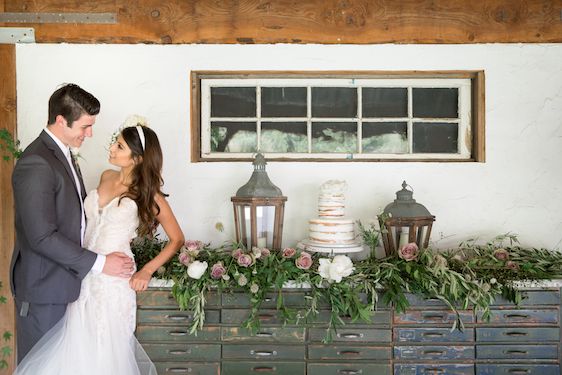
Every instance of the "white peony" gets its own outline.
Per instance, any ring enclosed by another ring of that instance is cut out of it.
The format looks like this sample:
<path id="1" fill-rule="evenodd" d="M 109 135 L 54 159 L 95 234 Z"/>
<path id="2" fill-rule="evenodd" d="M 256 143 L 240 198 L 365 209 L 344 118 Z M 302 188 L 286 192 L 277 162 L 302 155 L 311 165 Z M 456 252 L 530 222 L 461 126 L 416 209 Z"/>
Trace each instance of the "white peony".
<path id="1" fill-rule="evenodd" d="M 322 278 L 326 279 L 330 282 L 334 282 L 338 283 L 341 282 L 342 278 L 351 275 L 354 269 L 353 264 L 350 258 L 344 255 L 336 255 L 332 260 L 325 258 L 319 259 L 319 263 L 318 272 Z"/>
<path id="2" fill-rule="evenodd" d="M 193 261 L 195 262 L 190 263 L 187 270 L 188 276 L 194 279 L 200 279 L 201 277 L 205 272 L 208 267 L 208 266 L 207 262 Z"/>

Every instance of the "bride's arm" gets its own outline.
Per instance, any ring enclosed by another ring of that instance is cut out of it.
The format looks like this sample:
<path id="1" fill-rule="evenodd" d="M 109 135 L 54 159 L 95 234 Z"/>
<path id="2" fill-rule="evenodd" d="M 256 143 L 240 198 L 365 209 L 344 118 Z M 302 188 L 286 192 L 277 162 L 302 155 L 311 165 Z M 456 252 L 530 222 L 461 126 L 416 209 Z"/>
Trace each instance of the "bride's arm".
<path id="1" fill-rule="evenodd" d="M 155 200 L 160 208 L 160 213 L 155 217 L 162 226 L 169 240 L 166 245 L 157 256 L 151 260 L 140 270 L 133 275 L 130 280 L 131 287 L 136 291 L 146 290 L 149 282 L 152 276 L 157 269 L 163 265 L 173 257 L 184 243 L 184 236 L 170 207 L 166 199 L 160 195 L 156 195 Z"/>

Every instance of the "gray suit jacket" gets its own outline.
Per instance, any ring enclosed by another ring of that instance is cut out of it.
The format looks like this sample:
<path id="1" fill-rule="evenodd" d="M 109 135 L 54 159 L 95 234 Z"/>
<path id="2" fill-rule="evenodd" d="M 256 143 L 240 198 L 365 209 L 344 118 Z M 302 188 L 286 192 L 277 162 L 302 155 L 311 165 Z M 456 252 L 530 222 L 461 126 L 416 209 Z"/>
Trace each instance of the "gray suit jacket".
<path id="1" fill-rule="evenodd" d="M 86 193 L 80 176 L 82 196 L 78 194 L 70 167 L 66 158 L 58 146 L 44 130 L 26 149 L 16 164 L 12 177 L 15 207 L 15 218 L 16 240 L 12 259 L 10 280 L 13 294 L 19 300 L 33 303 L 64 304 L 74 301 L 79 297 L 81 281 L 93 266 L 97 254 L 80 247 L 81 225 L 81 210 L 80 199 L 84 198 Z"/>

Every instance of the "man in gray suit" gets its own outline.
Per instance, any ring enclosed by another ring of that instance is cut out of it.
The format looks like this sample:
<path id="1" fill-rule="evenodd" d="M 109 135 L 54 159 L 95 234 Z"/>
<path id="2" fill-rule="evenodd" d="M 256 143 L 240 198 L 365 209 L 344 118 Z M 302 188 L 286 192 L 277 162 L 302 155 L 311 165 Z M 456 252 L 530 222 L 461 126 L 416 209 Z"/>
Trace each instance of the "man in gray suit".
<path id="1" fill-rule="evenodd" d="M 16 240 L 11 265 L 10 281 L 17 308 L 17 354 L 19 363 L 39 339 L 64 316 L 67 304 L 78 299 L 82 280 L 88 272 L 102 272 L 113 276 L 130 277 L 134 267 L 134 261 L 121 252 L 114 252 L 104 257 L 82 247 L 85 225 L 83 203 L 86 193 L 80 172 L 71 156 L 69 147 L 79 147 L 86 137 L 92 137 L 92 128 L 101 105 L 94 96 L 74 84 L 68 84 L 55 91 L 49 101 L 48 126 L 26 149 L 16 164 L 12 178 L 15 206 L 15 218 Z"/>

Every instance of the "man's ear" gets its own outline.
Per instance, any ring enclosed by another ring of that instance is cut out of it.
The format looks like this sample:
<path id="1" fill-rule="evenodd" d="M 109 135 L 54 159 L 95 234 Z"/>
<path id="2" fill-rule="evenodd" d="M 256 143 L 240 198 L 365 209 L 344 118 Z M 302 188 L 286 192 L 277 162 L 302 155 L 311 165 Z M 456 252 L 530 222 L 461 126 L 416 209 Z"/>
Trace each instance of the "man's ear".
<path id="1" fill-rule="evenodd" d="M 55 126 L 59 127 L 62 126 L 67 127 L 67 120 L 61 115 L 57 115 L 55 119 Z"/>

